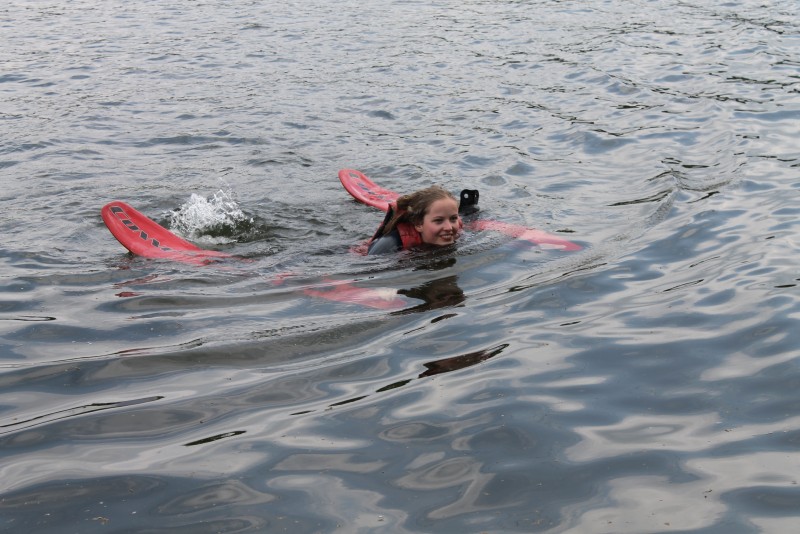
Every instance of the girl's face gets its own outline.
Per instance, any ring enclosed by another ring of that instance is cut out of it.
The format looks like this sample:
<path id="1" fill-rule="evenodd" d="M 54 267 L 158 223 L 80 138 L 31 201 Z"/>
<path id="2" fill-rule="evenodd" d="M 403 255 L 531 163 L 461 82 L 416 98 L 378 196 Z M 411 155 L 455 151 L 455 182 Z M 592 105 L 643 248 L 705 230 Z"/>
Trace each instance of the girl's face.
<path id="1" fill-rule="evenodd" d="M 455 200 L 448 198 L 444 198 L 435 201 L 430 205 L 425 215 L 421 224 L 415 225 L 415 229 L 421 234 L 422 242 L 439 246 L 449 245 L 455 242 L 461 226 L 458 211 L 458 206 Z"/>

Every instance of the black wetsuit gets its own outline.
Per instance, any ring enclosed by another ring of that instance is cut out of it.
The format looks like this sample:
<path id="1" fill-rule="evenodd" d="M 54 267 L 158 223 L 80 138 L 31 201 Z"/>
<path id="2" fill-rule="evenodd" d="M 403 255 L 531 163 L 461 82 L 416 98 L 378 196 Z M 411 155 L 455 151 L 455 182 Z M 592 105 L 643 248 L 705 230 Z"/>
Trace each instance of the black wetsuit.
<path id="1" fill-rule="evenodd" d="M 374 255 L 397 252 L 403 248 L 401 239 L 398 230 L 394 230 L 388 234 L 373 240 L 369 245 L 367 255 Z"/>

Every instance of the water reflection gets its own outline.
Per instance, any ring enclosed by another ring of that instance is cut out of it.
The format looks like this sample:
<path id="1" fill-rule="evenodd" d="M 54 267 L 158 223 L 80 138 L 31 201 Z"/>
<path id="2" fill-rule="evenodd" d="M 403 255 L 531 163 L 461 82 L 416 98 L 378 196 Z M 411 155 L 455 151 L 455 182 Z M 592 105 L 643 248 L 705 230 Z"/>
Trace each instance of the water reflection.
<path id="1" fill-rule="evenodd" d="M 463 303 L 467 299 L 464 293 L 457 283 L 458 277 L 454 275 L 426 282 L 416 287 L 409 289 L 402 289 L 398 290 L 398 294 L 411 298 L 422 300 L 424 303 L 399 312 L 393 312 L 396 314 L 419 312 L 448 307 L 454 307 Z"/>
<path id="2" fill-rule="evenodd" d="M 110 402 L 94 403 L 87 405 L 58 410 L 53 412 L 21 420 L 16 420 L 12 423 L 0 424 L 0 436 L 7 434 L 16 434 L 30 429 L 38 425 L 46 425 L 64 419 L 81 416 L 103 411 L 133 406 L 145 403 L 154 402 L 163 399 L 163 396 L 152 396 L 145 398 L 114 402 Z M 12 439 L 26 441 L 25 437 L 21 435 L 17 435 Z M 9 438 L 1 438 L 5 441 Z"/>
<path id="3" fill-rule="evenodd" d="M 487 349 L 480 350 L 457 356 L 442 359 L 424 363 L 423 365 L 427 370 L 419 374 L 417 379 L 420 379 L 440 374 L 461 370 L 481 363 L 502 353 L 508 346 L 508 344 L 503 344 L 498 346 Z M 411 383 L 414 379 L 405 379 L 378 388 L 375 392 L 380 393 L 400 388 Z M 348 404 L 362 400 L 370 396 L 368 394 L 356 397 L 347 399 L 329 405 L 330 407 Z M 292 415 L 298 415 L 308 413 L 311 411 L 303 411 Z"/>

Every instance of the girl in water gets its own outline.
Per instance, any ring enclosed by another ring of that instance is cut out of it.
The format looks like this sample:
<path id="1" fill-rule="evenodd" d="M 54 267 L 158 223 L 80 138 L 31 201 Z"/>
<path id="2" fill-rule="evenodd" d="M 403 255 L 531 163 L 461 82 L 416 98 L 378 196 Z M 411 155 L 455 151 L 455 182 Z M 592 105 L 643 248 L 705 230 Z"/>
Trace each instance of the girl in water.
<path id="1" fill-rule="evenodd" d="M 368 245 L 368 254 L 373 255 L 413 248 L 424 245 L 445 246 L 455 243 L 463 226 L 459 213 L 459 203 L 453 195 L 439 186 L 432 186 L 411 194 L 402 196 L 390 205 L 387 215 Z"/>

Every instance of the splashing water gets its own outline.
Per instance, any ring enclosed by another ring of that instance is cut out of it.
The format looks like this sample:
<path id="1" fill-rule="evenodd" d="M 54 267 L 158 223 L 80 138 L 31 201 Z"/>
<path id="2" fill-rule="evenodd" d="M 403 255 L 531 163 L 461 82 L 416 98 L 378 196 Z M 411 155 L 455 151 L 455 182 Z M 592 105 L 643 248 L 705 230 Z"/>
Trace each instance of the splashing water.
<path id="1" fill-rule="evenodd" d="M 176 233 L 187 239 L 206 244 L 224 244 L 238 241 L 238 236 L 243 229 L 251 228 L 255 221 L 241 210 L 231 193 L 227 191 L 221 190 L 208 199 L 204 197 L 193 193 L 188 201 L 175 211 L 170 212 L 170 227 Z"/>

